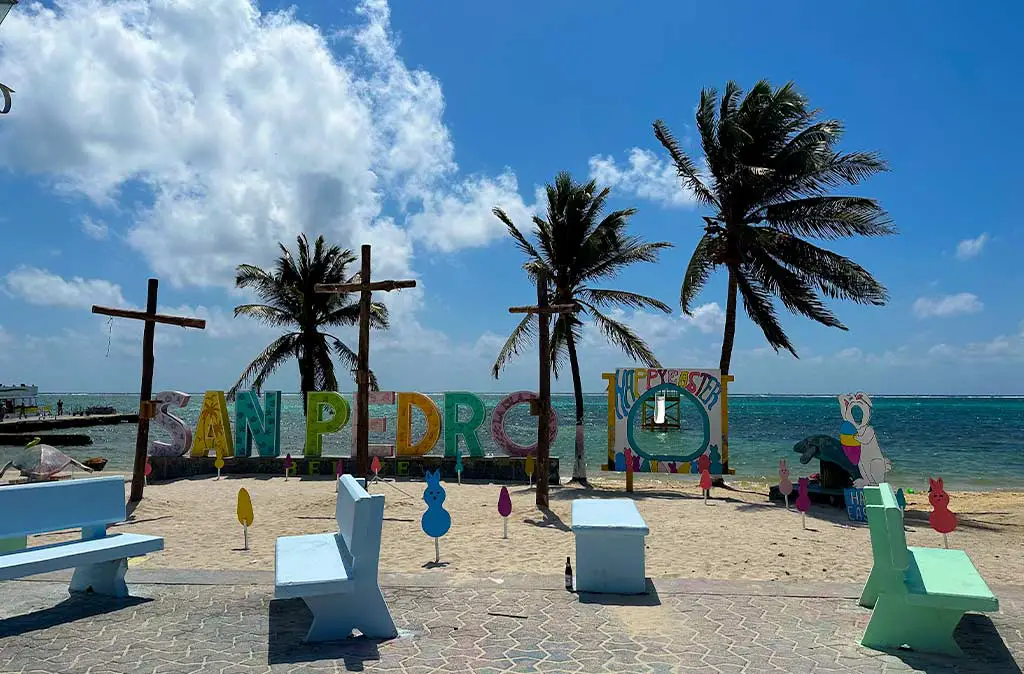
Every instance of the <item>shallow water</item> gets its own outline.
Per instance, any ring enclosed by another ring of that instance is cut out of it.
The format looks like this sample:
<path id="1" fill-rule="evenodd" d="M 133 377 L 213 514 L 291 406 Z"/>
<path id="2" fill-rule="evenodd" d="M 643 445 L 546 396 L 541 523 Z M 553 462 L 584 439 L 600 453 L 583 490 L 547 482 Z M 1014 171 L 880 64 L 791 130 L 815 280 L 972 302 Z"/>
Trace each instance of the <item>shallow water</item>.
<path id="1" fill-rule="evenodd" d="M 927 476 L 942 476 L 947 487 L 962 489 L 1024 488 L 1024 398 L 874 396 L 871 421 L 884 454 L 893 462 L 892 482 L 927 489 Z M 734 395 L 730 397 L 730 465 L 742 479 L 776 481 L 778 459 L 787 458 L 794 477 L 818 471 L 816 463 L 801 466 L 792 445 L 807 436 L 824 433 L 838 437 L 841 418 L 836 397 Z M 67 430 L 91 434 L 95 445 L 65 450 L 74 457 L 106 456 L 113 470 L 129 470 L 134 452 L 135 425 L 120 425 Z M 585 397 L 585 437 L 588 467 L 596 471 L 606 459 L 606 394 L 590 394 Z M 552 402 L 559 419 L 559 433 L 551 452 L 563 460 L 562 475 L 570 474 L 574 440 L 574 405 L 572 395 L 554 395 Z M 138 394 L 40 394 L 40 404 L 55 408 L 58 397 L 64 400 L 66 410 L 94 405 L 110 405 L 126 413 L 138 409 Z M 282 453 L 301 454 L 304 438 L 304 422 L 299 394 L 282 395 Z M 525 405 L 517 405 L 506 416 L 506 431 L 512 440 L 529 445 L 536 439 L 536 423 Z M 693 444 L 692 432 L 643 433 L 643 444 L 687 447 Z M 348 455 L 351 445 L 350 426 L 324 440 L 325 455 Z M 393 406 L 373 406 L 372 415 L 388 417 L 386 434 L 371 434 L 371 442 L 393 442 L 396 412 Z M 177 412 L 188 424 L 195 424 L 201 404 L 202 394 L 194 395 L 189 406 Z M 486 422 L 477 433 L 486 453 L 497 453 Z M 489 412 L 505 397 L 499 394 L 480 394 Z M 425 424 L 418 412 L 413 412 L 413 438 L 421 436 Z M 0 447 L 0 463 L 20 451 L 16 448 Z M 684 406 L 682 422 L 693 421 Z M 441 408 L 443 395 L 430 395 Z M 163 438 L 164 432 L 156 428 L 152 436 Z M 443 434 L 433 453 L 441 452 Z"/>

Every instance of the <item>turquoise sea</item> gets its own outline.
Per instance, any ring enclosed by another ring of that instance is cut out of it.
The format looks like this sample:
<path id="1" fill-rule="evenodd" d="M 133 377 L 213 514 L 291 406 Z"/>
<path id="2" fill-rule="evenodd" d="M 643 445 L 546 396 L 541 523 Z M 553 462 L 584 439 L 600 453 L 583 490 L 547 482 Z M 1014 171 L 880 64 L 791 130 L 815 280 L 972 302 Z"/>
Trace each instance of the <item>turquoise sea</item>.
<path id="1" fill-rule="evenodd" d="M 1024 488 L 1024 398 L 874 396 L 871 422 L 877 433 L 882 451 L 893 463 L 893 483 L 927 489 L 927 476 L 942 476 L 948 486 L 961 489 Z M 730 400 L 730 464 L 740 478 L 776 480 L 778 459 L 787 457 L 794 477 L 817 471 L 817 462 L 801 467 L 792 448 L 794 443 L 810 435 L 825 433 L 838 437 L 841 418 L 836 397 L 731 395 Z M 135 425 L 122 425 L 69 430 L 91 434 L 94 445 L 65 449 L 76 458 L 107 456 L 112 470 L 130 470 L 135 443 Z M 606 394 L 588 394 L 585 401 L 587 463 L 595 472 L 606 459 Z M 57 399 L 62 397 L 67 411 L 92 405 L 110 405 L 126 413 L 138 409 L 138 394 L 40 394 L 40 404 L 55 408 Z M 552 453 L 563 460 L 563 476 L 572 472 L 574 406 L 572 395 L 553 395 L 553 405 L 559 417 L 560 430 Z M 304 437 L 304 422 L 299 394 L 283 395 L 282 453 L 301 454 Z M 506 417 L 506 429 L 512 440 L 529 445 L 536 439 L 536 423 L 525 405 L 517 405 Z M 324 440 L 325 455 L 348 455 L 351 447 L 350 426 Z M 643 443 L 687 446 L 693 436 L 685 432 L 645 433 Z M 371 442 L 393 442 L 396 412 L 393 406 L 372 406 L 371 415 L 388 417 L 386 434 L 371 434 Z M 195 424 L 202 398 L 201 392 L 179 414 L 188 424 Z M 486 422 L 478 432 L 486 453 L 496 453 Z M 500 394 L 480 394 L 490 412 L 504 396 Z M 413 438 L 419 438 L 425 423 L 415 411 Z M 17 453 L 17 448 L 0 447 L 0 460 Z M 443 395 L 437 394 L 431 396 L 441 408 Z M 152 430 L 155 437 L 165 436 L 161 429 Z M 686 429 L 689 419 L 684 408 L 683 425 Z M 440 454 L 444 436 L 433 452 Z"/>

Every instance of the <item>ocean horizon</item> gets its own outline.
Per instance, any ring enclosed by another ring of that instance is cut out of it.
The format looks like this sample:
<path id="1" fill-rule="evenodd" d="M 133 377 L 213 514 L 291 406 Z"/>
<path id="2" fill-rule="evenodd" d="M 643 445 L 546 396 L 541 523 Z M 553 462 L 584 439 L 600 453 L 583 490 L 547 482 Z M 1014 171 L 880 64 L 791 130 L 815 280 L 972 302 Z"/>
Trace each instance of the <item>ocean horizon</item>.
<path id="1" fill-rule="evenodd" d="M 872 421 L 883 453 L 894 464 L 888 480 L 899 486 L 927 490 L 927 477 L 943 477 L 947 487 L 965 490 L 1024 489 L 1024 395 L 941 395 L 873 394 Z M 841 420 L 837 398 L 829 394 L 744 394 L 730 394 L 729 417 L 730 466 L 738 479 L 775 482 L 779 459 L 786 458 L 794 478 L 818 472 L 817 460 L 802 466 L 792 445 L 809 435 L 826 434 L 838 437 Z M 76 429 L 93 437 L 94 445 L 63 450 L 75 457 L 104 456 L 111 470 L 129 470 L 133 460 L 136 430 L 134 423 Z M 602 392 L 584 394 L 585 440 L 588 471 L 596 476 L 607 457 L 606 427 L 608 395 Z M 96 405 L 108 405 L 128 414 L 138 409 L 138 393 L 41 392 L 39 402 L 54 409 L 58 399 L 64 398 L 65 412 Z M 572 393 L 551 394 L 560 429 L 551 453 L 562 461 L 563 479 L 572 474 L 574 402 Z M 305 425 L 299 393 L 282 393 L 281 452 L 302 453 Z M 677 444 L 687 448 L 697 440 L 691 430 L 698 419 L 688 417 L 690 406 L 683 405 L 682 430 L 665 432 L 643 432 L 641 443 L 663 451 Z M 537 426 L 526 405 L 517 405 L 506 416 L 506 431 L 511 439 L 522 444 L 533 444 Z M 323 439 L 325 456 L 349 456 L 352 440 L 351 425 Z M 385 434 L 371 433 L 371 443 L 394 442 L 396 406 L 373 405 L 372 415 L 387 418 Z M 204 392 L 194 393 L 190 404 L 175 413 L 194 428 Z M 486 454 L 499 454 L 484 423 L 477 433 Z M 506 393 L 478 393 L 490 413 Z M 420 437 L 425 427 L 422 415 L 413 413 L 413 438 Z M 16 447 L 0 447 L 0 462 L 21 451 Z M 443 392 L 423 392 L 441 406 Z M 151 429 L 151 439 L 166 439 L 163 429 Z M 443 439 L 431 453 L 441 453 Z"/>

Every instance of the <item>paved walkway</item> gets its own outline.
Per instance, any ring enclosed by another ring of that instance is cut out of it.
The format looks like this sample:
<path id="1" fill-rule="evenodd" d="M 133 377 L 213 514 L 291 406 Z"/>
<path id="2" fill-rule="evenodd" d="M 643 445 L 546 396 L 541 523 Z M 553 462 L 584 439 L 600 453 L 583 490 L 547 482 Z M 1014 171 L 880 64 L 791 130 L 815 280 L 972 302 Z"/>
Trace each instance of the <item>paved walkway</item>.
<path id="1" fill-rule="evenodd" d="M 850 585 L 668 580 L 655 582 L 655 594 L 633 599 L 569 594 L 559 587 L 559 578 L 537 577 L 441 581 L 439 575 L 384 576 L 385 593 L 401 632 L 397 639 L 381 643 L 361 638 L 309 647 L 301 642 L 311 618 L 300 600 L 273 601 L 270 574 L 159 571 L 135 569 L 129 573 L 134 599 L 117 600 L 92 596 L 68 597 L 65 576 L 0 584 L 0 673 L 151 674 L 373 671 L 424 674 L 431 672 L 789 672 L 793 673 L 906 671 L 1016 673 L 1024 661 L 1024 588 L 996 588 L 1002 611 L 990 617 L 967 616 L 956 634 L 968 657 L 956 660 L 903 653 L 886 654 L 862 648 L 857 643 L 870 613 L 856 605 L 857 588 Z"/>

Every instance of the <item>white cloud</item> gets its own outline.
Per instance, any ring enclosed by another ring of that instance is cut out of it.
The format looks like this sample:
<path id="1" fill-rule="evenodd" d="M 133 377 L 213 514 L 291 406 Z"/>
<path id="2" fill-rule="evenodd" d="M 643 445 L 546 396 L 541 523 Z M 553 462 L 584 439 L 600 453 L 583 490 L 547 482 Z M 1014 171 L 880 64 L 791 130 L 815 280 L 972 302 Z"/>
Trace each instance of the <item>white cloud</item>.
<path id="1" fill-rule="evenodd" d="M 956 257 L 961 260 L 966 260 L 971 259 L 979 255 L 990 238 L 987 233 L 983 233 L 974 239 L 966 239 L 959 242 L 956 251 Z"/>
<path id="2" fill-rule="evenodd" d="M 984 306 L 977 296 L 971 293 L 964 292 L 951 295 L 932 297 L 921 297 L 914 301 L 913 308 L 914 314 L 920 318 L 937 317 L 948 317 L 981 312 Z"/>
<path id="3" fill-rule="evenodd" d="M 609 186 L 627 191 L 641 198 L 657 202 L 665 206 L 682 207 L 693 205 L 695 200 L 691 192 L 683 188 L 675 168 L 670 162 L 661 159 L 651 151 L 634 147 L 630 152 L 626 166 L 620 168 L 613 157 L 597 155 L 589 159 L 590 177 L 595 180 L 602 186 Z"/>
<path id="4" fill-rule="evenodd" d="M 410 233 L 435 249 L 446 252 L 469 247 L 482 246 L 506 235 L 506 226 L 492 214 L 492 207 L 500 207 L 525 234 L 533 228 L 529 218 L 538 210 L 536 206 L 528 207 L 519 194 L 516 176 L 508 170 L 495 179 L 484 177 L 471 177 L 449 193 L 437 193 L 424 199 L 424 210 L 409 217 Z"/>
<path id="5" fill-rule="evenodd" d="M 47 306 L 59 306 L 71 308 L 88 308 L 95 304 L 119 307 L 128 307 L 119 285 L 100 279 L 85 279 L 77 276 L 67 280 L 60 276 L 38 268 L 27 266 L 19 266 L 4 277 L 4 285 L 7 292 L 32 304 Z"/>
<path id="6" fill-rule="evenodd" d="M 105 222 L 94 220 L 88 216 L 83 216 L 81 223 L 82 231 L 89 237 L 96 240 L 104 240 L 108 238 L 109 234 L 109 229 Z"/>
<path id="7" fill-rule="evenodd" d="M 943 343 L 937 344 L 929 349 L 928 354 L 936 358 L 972 362 L 985 361 L 1004 362 L 1019 361 L 1024 362 L 1024 322 L 1022 322 L 1017 333 L 1006 335 L 999 335 L 987 341 L 973 342 L 960 346 L 950 345 Z"/>
<path id="8" fill-rule="evenodd" d="M 278 240 L 292 247 L 297 233 L 320 234 L 356 250 L 364 241 L 374 245 L 374 277 L 411 277 L 415 240 L 441 251 L 485 244 L 504 232 L 488 210 L 498 204 L 521 217 L 526 213 L 513 172 L 459 179 L 452 138 L 443 121 L 444 99 L 439 81 L 428 72 L 408 68 L 398 56 L 385 0 L 362 0 L 356 25 L 332 35 L 353 52 L 340 61 L 320 29 L 299 21 L 291 11 L 262 14 L 252 0 L 84 0 L 22 6 L 7 19 L 0 67 L 6 82 L 19 91 L 17 112 L 0 125 L 0 164 L 52 178 L 61 191 L 85 196 L 101 208 L 133 208 L 118 201 L 122 191 L 144 189 L 125 241 L 141 253 L 154 273 L 174 285 L 230 286 L 233 269 L 240 262 L 268 264 L 276 254 Z M 396 314 L 394 324 L 415 333 L 424 290 L 382 296 Z M 384 195 L 394 198 L 400 219 L 385 217 Z M 86 220 L 82 228 L 97 239 L 103 230 L 101 222 Z"/>
<path id="9" fill-rule="evenodd" d="M 862 350 L 856 347 L 848 347 L 837 352 L 835 357 L 838 359 L 852 361 L 860 361 L 864 356 Z"/>
<path id="10" fill-rule="evenodd" d="M 719 333 L 724 325 L 725 313 L 717 303 L 712 302 L 696 307 L 692 317 L 682 314 L 672 315 L 642 311 L 625 311 L 621 309 L 607 310 L 606 315 L 631 327 L 657 354 L 659 347 L 668 347 L 672 345 L 687 332 L 695 330 L 703 334 Z M 596 347 L 614 349 L 618 347 L 611 346 L 596 324 L 588 321 L 584 328 L 584 342 Z"/>

